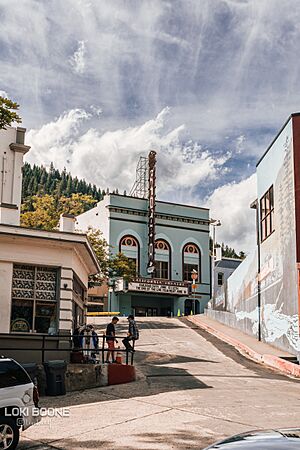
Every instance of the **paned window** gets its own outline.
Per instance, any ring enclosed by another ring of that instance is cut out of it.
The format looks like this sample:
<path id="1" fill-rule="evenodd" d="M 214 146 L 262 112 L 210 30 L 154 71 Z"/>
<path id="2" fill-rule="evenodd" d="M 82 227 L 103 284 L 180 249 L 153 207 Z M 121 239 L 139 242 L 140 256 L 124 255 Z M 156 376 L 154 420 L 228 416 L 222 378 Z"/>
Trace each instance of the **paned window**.
<path id="1" fill-rule="evenodd" d="M 132 236 L 128 235 L 122 238 L 120 242 L 120 251 L 133 263 L 134 263 L 136 270 L 137 275 L 139 271 L 139 245 L 137 239 Z"/>
<path id="2" fill-rule="evenodd" d="M 168 279 L 169 277 L 169 273 L 168 275 L 169 269 L 169 265 L 167 261 L 156 261 L 155 264 L 155 277 L 157 278 L 164 279 Z"/>
<path id="3" fill-rule="evenodd" d="M 192 282 L 192 273 L 196 271 L 199 277 L 195 280 L 197 284 L 201 278 L 201 256 L 200 251 L 197 245 L 192 243 L 189 243 L 184 246 L 183 251 L 183 280 Z"/>
<path id="4" fill-rule="evenodd" d="M 170 260 L 171 256 L 170 249 L 168 242 L 162 239 L 157 239 L 155 242 L 155 277 L 161 279 L 169 279 L 170 277 Z"/>
<path id="5" fill-rule="evenodd" d="M 224 284 L 224 273 L 220 272 L 218 274 L 218 285 L 221 286 Z"/>
<path id="6" fill-rule="evenodd" d="M 192 275 L 193 271 L 196 271 L 198 274 L 198 279 L 199 277 L 199 268 L 198 264 L 184 263 L 184 281 L 192 281 Z M 197 280 L 196 281 L 197 283 Z"/>
<path id="7" fill-rule="evenodd" d="M 261 242 L 262 242 L 266 239 L 273 233 L 274 229 L 274 194 L 273 185 L 270 188 L 260 200 L 260 220 Z"/>
<path id="8" fill-rule="evenodd" d="M 57 283 L 58 273 L 57 269 L 45 267 L 39 267 L 28 265 L 14 265 L 13 269 L 12 292 L 11 329 L 12 332 L 29 332 L 48 333 L 55 334 L 57 331 Z"/>

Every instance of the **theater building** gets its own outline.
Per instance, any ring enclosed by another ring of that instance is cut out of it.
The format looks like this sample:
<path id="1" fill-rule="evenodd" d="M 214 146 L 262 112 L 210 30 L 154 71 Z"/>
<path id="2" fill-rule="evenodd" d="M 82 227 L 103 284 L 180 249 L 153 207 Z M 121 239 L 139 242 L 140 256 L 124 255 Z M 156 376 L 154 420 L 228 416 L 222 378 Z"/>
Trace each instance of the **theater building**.
<path id="1" fill-rule="evenodd" d="M 114 289 L 109 293 L 108 310 L 118 312 L 122 315 L 132 313 L 138 316 L 161 316 L 196 313 L 203 312 L 210 298 L 211 280 L 209 246 L 209 210 L 204 208 L 152 200 L 151 196 L 144 198 L 114 194 L 108 194 L 94 208 L 77 217 L 77 228 L 84 231 L 90 226 L 101 230 L 110 246 L 113 255 L 121 251 L 136 264 L 136 278 L 127 285 L 122 280 L 116 280 Z M 191 293 L 191 274 L 193 270 L 197 272 L 196 287 L 195 291 Z M 154 212 L 151 207 L 151 202 L 154 207 Z"/>

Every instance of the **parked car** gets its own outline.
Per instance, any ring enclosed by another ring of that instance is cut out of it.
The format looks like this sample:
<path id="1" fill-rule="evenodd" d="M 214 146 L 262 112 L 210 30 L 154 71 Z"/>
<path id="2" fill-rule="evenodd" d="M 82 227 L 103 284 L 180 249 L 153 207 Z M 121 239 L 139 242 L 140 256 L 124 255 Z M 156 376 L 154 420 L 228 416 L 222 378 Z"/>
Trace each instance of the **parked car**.
<path id="1" fill-rule="evenodd" d="M 215 449 L 222 450 L 300 450 L 300 428 L 295 429 L 283 429 L 275 430 L 255 431 L 239 434 L 218 442 L 203 450 L 211 450 Z"/>
<path id="2" fill-rule="evenodd" d="M 38 393 L 36 387 L 23 367 L 11 358 L 0 357 L 0 449 L 7 450 L 14 450 L 18 446 L 20 430 L 24 430 L 40 420 L 38 413 Z"/>

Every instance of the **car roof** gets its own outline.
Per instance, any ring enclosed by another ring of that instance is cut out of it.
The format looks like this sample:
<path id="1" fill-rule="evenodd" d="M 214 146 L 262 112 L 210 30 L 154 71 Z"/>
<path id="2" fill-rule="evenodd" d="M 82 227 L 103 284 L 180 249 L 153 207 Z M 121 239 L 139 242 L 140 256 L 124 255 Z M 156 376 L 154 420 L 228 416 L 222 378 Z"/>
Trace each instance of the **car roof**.
<path id="1" fill-rule="evenodd" d="M 300 427 L 295 429 L 262 430 L 261 430 L 238 434 L 218 442 L 207 448 L 209 449 L 228 450 L 267 450 L 271 449 L 278 450 L 293 450 L 299 449 L 300 439 Z"/>

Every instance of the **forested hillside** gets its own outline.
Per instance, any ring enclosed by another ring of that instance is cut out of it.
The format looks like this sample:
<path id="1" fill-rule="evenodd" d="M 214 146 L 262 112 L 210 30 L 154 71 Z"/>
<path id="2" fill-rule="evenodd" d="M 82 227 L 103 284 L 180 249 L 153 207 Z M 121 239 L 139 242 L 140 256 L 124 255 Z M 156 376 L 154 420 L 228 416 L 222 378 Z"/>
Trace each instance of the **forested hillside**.
<path id="1" fill-rule="evenodd" d="M 62 172 L 54 168 L 52 162 L 48 171 L 44 166 L 31 165 L 27 163 L 24 164 L 23 171 L 22 201 L 24 202 L 35 195 L 39 195 L 48 194 L 52 196 L 56 199 L 58 199 L 63 196 L 69 197 L 73 194 L 77 193 L 89 195 L 97 201 L 101 200 L 106 192 L 96 187 L 96 185 L 88 184 L 85 180 L 74 177 L 64 169 Z"/>

